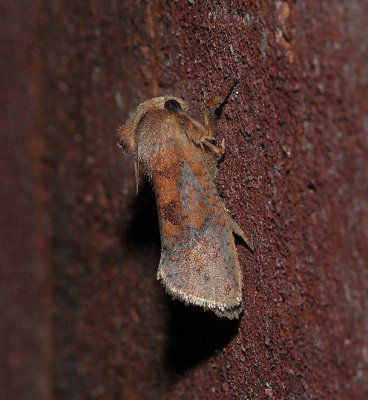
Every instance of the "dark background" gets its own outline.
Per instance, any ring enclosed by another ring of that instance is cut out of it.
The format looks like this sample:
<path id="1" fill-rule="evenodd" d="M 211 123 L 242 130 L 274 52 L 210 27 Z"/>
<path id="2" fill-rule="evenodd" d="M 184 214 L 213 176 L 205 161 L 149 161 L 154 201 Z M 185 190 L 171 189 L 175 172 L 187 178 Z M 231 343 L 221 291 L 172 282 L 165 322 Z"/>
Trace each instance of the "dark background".
<path id="1" fill-rule="evenodd" d="M 70 2 L 37 0 L 0 2 L 1 61 L 0 66 L 1 125 L 0 150 L 1 183 L 0 264 L 0 399 L 368 399 L 368 182 L 367 178 L 368 90 L 368 6 L 366 1 L 148 1 L 90 1 Z M 171 301 L 155 277 L 161 251 L 154 197 L 148 182 L 135 197 L 133 162 L 116 147 L 115 131 L 140 102 L 159 93 L 183 96 L 198 113 L 204 100 L 224 88 L 235 75 L 240 81 L 217 122 L 219 136 L 226 139 L 227 153 L 219 168 L 219 187 L 227 207 L 257 247 L 254 255 L 240 243 L 237 248 L 244 277 L 244 315 L 238 325 Z"/>

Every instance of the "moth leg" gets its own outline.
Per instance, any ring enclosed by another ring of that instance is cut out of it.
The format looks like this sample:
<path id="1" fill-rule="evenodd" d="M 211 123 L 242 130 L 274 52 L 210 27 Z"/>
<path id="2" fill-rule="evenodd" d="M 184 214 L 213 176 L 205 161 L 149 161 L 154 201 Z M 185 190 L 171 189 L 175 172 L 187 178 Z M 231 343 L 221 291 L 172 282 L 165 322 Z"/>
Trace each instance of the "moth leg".
<path id="1" fill-rule="evenodd" d="M 218 94 L 213 96 L 205 102 L 204 107 L 204 121 L 205 137 L 215 139 L 214 130 L 214 123 L 215 117 L 216 112 L 227 99 L 230 94 L 235 86 L 238 82 L 238 79 L 234 79 L 233 81 L 225 90 Z"/>
<path id="2" fill-rule="evenodd" d="M 211 151 L 215 154 L 220 157 L 224 155 L 225 151 L 225 143 L 224 139 L 222 140 L 221 145 L 220 147 L 215 146 L 212 142 L 215 142 L 216 140 L 215 138 L 206 136 L 203 136 L 200 140 L 199 144 L 200 144 L 201 149 L 204 150 L 204 146 L 205 146 Z"/>
<path id="3" fill-rule="evenodd" d="M 140 172 L 139 171 L 139 162 L 137 161 L 134 162 L 135 178 L 136 194 L 137 195 L 138 195 L 139 189 Z"/>
<path id="4" fill-rule="evenodd" d="M 205 146 L 209 150 L 216 155 L 220 157 L 225 153 L 225 142 L 223 138 L 220 148 L 212 143 L 217 142 L 217 139 L 211 136 L 207 136 L 203 134 L 204 130 L 204 127 L 197 124 L 195 124 L 196 128 L 187 132 L 188 138 L 192 140 L 194 144 L 200 147 L 202 151 L 205 151 Z"/>
<path id="5" fill-rule="evenodd" d="M 139 189 L 139 177 L 140 179 L 139 162 L 138 146 L 138 142 L 136 139 L 135 148 L 135 160 L 134 164 L 135 174 L 136 194 L 137 195 L 138 195 Z"/>
<path id="6" fill-rule="evenodd" d="M 225 152 L 225 143 L 223 138 L 220 146 L 213 145 L 217 140 L 214 133 L 214 123 L 216 112 L 227 99 L 235 86 L 239 82 L 235 78 L 233 81 L 224 91 L 217 95 L 213 96 L 205 102 L 204 109 L 204 126 L 190 117 L 189 118 L 193 124 L 198 129 L 186 133 L 187 135 L 197 146 L 198 144 L 203 152 L 205 147 L 217 156 L 221 158 Z"/>
<path id="7" fill-rule="evenodd" d="M 252 241 L 248 238 L 244 232 L 237 223 L 232 217 L 229 212 L 224 205 L 224 210 L 226 214 L 227 219 L 230 226 L 230 227 L 234 233 L 235 234 L 240 237 L 252 252 L 254 252 L 254 247 Z"/>

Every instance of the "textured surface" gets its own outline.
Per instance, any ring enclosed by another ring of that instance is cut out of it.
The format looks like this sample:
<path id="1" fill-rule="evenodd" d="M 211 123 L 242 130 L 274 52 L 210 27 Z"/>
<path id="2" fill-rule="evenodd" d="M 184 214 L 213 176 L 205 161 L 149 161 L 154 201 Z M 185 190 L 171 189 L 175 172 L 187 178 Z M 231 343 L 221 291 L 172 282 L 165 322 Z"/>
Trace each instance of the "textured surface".
<path id="1" fill-rule="evenodd" d="M 37 128 L 40 121 L 36 115 L 40 116 L 38 106 L 38 88 L 34 86 L 38 71 L 36 63 L 33 64 L 29 45 L 39 46 L 36 38 L 32 38 L 33 25 L 29 22 L 33 11 L 30 7 L 13 2 L 6 4 L 0 4 L 0 36 L 1 40 L 0 85 L 0 239 L 1 246 L 0 259 L 0 399 L 39 399 L 48 398 L 50 380 L 48 375 L 50 332 L 49 315 L 50 307 L 48 291 L 47 242 L 46 228 L 47 216 L 43 209 L 46 195 L 39 178 L 41 170 L 39 132 Z"/>
<path id="2" fill-rule="evenodd" d="M 248 399 L 252 398 L 361 399 L 368 397 L 368 273 L 367 144 L 368 124 L 367 5 L 366 1 L 294 2 L 215 1 L 85 2 L 72 3 L 40 0 L 30 9 L 7 1 L 2 14 L 2 78 L 1 140 L 2 206 L 1 239 L 8 249 L 1 254 L 1 360 L 1 398 L 23 399 L 28 392 L 32 398 L 80 399 Z M 154 198 L 148 182 L 135 198 L 133 162 L 116 148 L 114 131 L 139 102 L 158 94 L 183 96 L 198 111 L 204 99 L 219 91 L 235 74 L 241 82 L 225 107 L 218 125 L 219 136 L 225 138 L 228 151 L 220 167 L 220 186 L 226 206 L 257 246 L 254 254 L 238 244 L 239 257 L 244 277 L 244 315 L 238 325 L 180 305 L 167 298 L 156 278 L 160 246 Z"/>

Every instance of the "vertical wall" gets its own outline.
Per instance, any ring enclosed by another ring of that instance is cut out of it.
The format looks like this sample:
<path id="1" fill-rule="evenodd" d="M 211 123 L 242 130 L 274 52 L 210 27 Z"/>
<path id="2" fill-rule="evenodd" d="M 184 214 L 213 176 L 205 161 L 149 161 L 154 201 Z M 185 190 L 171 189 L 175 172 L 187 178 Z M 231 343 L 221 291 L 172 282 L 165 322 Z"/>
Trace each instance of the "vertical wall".
<path id="1" fill-rule="evenodd" d="M 327 2 L 145 1 L 77 2 L 39 1 L 27 6 L 7 1 L 1 8 L 1 177 L 1 204 L 0 305 L 0 392 L 5 399 L 66 399 L 224 399 L 276 398 L 339 399 L 368 397 L 368 271 L 367 146 L 368 122 L 367 6 L 364 0 Z M 219 188 L 226 206 L 257 246 L 254 255 L 239 243 L 238 252 L 244 276 L 244 314 L 239 323 L 229 322 L 169 300 L 155 277 L 160 255 L 160 242 L 154 196 L 148 181 L 136 198 L 132 160 L 116 147 L 115 131 L 139 102 L 158 94 L 173 94 L 185 98 L 199 115 L 203 101 L 224 87 L 235 75 L 240 81 L 218 120 L 218 135 L 226 140 L 227 153 L 219 168 Z"/>
<path id="2" fill-rule="evenodd" d="M 0 67 L 0 239 L 1 246 L 0 257 L 0 399 L 44 399 L 49 398 L 51 380 L 49 375 L 51 334 L 50 327 L 50 314 L 52 306 L 49 296 L 50 286 L 48 280 L 49 267 L 47 257 L 49 242 L 47 231 L 48 211 L 45 204 L 48 188 L 40 182 L 44 169 L 41 155 L 43 138 L 37 128 L 42 118 L 42 111 L 38 107 L 39 89 L 37 76 L 39 67 L 32 61 L 40 45 L 40 40 L 34 32 L 34 24 L 37 18 L 37 11 L 28 5 L 9 1 L 0 5 L 0 52 L 1 56 Z M 43 96 L 42 104 L 47 100 Z"/>

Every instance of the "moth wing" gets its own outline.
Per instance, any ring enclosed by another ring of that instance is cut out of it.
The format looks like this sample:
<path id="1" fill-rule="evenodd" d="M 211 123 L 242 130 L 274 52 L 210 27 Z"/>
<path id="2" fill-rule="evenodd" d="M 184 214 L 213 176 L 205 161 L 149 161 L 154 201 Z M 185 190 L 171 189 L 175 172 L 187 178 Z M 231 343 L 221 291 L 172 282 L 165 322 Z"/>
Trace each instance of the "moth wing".
<path id="1" fill-rule="evenodd" d="M 169 294 L 187 303 L 194 304 L 213 311 L 218 316 L 230 318 L 238 318 L 242 309 L 242 278 L 231 227 L 228 218 L 213 182 L 209 174 L 196 175 L 190 163 L 183 161 L 180 171 L 180 177 L 177 186 L 177 198 L 180 218 L 176 218 L 181 232 L 174 237 L 168 233 L 172 228 L 170 220 L 164 212 L 158 195 L 158 209 L 160 214 L 160 221 L 162 248 L 161 257 L 158 272 L 158 278 L 164 285 Z"/>

